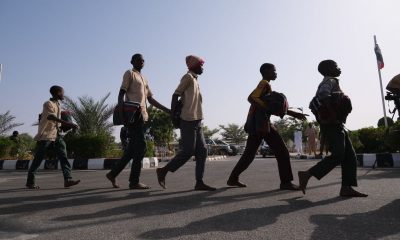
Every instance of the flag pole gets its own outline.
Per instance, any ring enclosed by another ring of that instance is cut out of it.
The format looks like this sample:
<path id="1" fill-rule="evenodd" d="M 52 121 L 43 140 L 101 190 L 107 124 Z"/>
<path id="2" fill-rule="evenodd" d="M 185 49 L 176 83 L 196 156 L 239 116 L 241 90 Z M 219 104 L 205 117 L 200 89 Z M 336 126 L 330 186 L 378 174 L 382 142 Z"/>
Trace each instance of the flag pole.
<path id="1" fill-rule="evenodd" d="M 387 129 L 388 128 L 388 124 L 387 119 L 386 110 L 384 96 L 382 81 L 381 70 L 379 66 L 379 63 L 377 63 L 378 69 L 378 73 L 379 77 L 380 85 L 381 94 L 382 102 L 384 117 L 385 128 Z M 376 35 L 374 35 L 374 41 L 376 47 L 377 43 Z"/>

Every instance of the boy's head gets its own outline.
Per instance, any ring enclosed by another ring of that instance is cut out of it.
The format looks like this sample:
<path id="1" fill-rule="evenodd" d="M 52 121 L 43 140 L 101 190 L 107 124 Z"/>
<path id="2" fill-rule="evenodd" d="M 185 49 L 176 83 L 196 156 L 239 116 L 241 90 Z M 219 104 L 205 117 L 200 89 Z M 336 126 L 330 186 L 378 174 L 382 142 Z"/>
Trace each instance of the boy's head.
<path id="1" fill-rule="evenodd" d="M 186 64 L 189 70 L 193 72 L 198 75 L 201 75 L 203 72 L 204 71 L 203 67 L 205 60 L 200 57 L 194 55 L 190 55 L 185 58 L 185 60 Z"/>
<path id="2" fill-rule="evenodd" d="M 18 131 L 14 131 L 12 135 L 15 137 L 18 137 L 19 133 Z"/>
<path id="3" fill-rule="evenodd" d="M 278 77 L 277 76 L 276 70 L 274 65 L 270 63 L 263 63 L 260 68 L 260 72 L 263 78 L 264 79 L 270 81 L 270 80 L 274 80 Z"/>
<path id="4" fill-rule="evenodd" d="M 338 66 L 336 62 L 332 60 L 323 60 L 325 61 L 321 61 L 318 66 L 318 70 L 324 77 L 328 76 L 333 77 L 339 77 L 341 74 L 341 70 Z"/>
<path id="5" fill-rule="evenodd" d="M 55 85 L 50 88 L 50 92 L 52 96 L 53 99 L 60 100 L 64 100 L 64 89 L 62 87 Z"/>
<path id="6" fill-rule="evenodd" d="M 145 63 L 143 56 L 141 54 L 137 53 L 138 54 L 134 54 L 131 59 L 131 63 L 135 69 L 140 71 L 144 66 L 144 61 Z"/>

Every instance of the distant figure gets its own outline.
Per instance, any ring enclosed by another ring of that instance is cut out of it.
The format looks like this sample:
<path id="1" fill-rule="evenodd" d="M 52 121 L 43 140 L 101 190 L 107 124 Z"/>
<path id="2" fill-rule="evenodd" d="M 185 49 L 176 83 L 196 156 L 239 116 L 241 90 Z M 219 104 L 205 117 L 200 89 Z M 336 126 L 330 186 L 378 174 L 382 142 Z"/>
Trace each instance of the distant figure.
<path id="1" fill-rule="evenodd" d="M 15 157 L 19 157 L 19 152 L 20 142 L 19 133 L 18 131 L 14 131 L 10 137 L 9 138 L 13 143 L 14 141 L 14 145 L 12 147 L 10 152 L 11 156 Z"/>
<path id="2" fill-rule="evenodd" d="M 260 68 L 260 73 L 263 79 L 259 82 L 257 86 L 249 96 L 248 99 L 251 105 L 248 114 L 245 126 L 245 129 L 248 134 L 247 142 L 243 154 L 232 171 L 227 182 L 227 186 L 246 187 L 247 185 L 239 181 L 239 177 L 250 165 L 254 159 L 257 151 L 263 139 L 268 144 L 275 154 L 277 162 L 280 181 L 280 190 L 299 190 L 298 186 L 292 184 L 293 178 L 289 152 L 281 136 L 275 127 L 271 126 L 270 117 L 272 115 L 278 115 L 282 118 L 285 114 L 301 120 L 305 120 L 305 115 L 287 109 L 287 102 L 274 110 L 282 110 L 276 112 L 271 110 L 275 106 L 279 106 L 277 99 L 267 98 L 265 96 L 277 95 L 272 90 L 270 82 L 275 80 L 277 76 L 276 70 L 274 65 L 269 63 L 263 63 Z"/>
<path id="3" fill-rule="evenodd" d="M 307 138 L 307 144 L 308 154 L 311 155 L 312 153 L 313 152 L 316 157 L 317 155 L 316 148 L 316 144 L 317 132 L 315 128 L 312 123 L 309 123 L 307 128 L 305 131 L 305 135 Z"/>
<path id="4" fill-rule="evenodd" d="M 294 133 L 294 139 L 295 149 L 297 153 L 301 155 L 302 153 L 303 155 L 303 146 L 302 131 L 296 130 Z"/>
<path id="5" fill-rule="evenodd" d="M 207 185 L 203 182 L 203 178 L 207 153 L 207 148 L 204 136 L 202 124 L 203 117 L 202 104 L 202 97 L 197 77 L 203 73 L 203 68 L 204 60 L 196 56 L 191 55 L 186 57 L 186 64 L 188 68 L 188 72 L 183 76 L 180 83 L 172 96 L 171 106 L 172 114 L 175 115 L 177 110 L 178 103 L 180 98 L 182 102 L 182 107 L 180 117 L 181 118 L 179 127 L 181 134 L 181 139 L 180 150 L 173 159 L 164 167 L 157 169 L 157 175 L 158 181 L 162 188 L 166 188 L 165 179 L 168 172 L 175 172 L 194 156 L 196 160 L 196 169 L 195 173 L 196 183 L 194 189 L 200 191 L 213 191 L 217 189 Z"/>
<path id="6" fill-rule="evenodd" d="M 11 140 L 16 143 L 20 142 L 19 141 L 19 132 L 17 131 L 13 131 L 12 135 L 10 136 L 10 140 Z"/>
<path id="7" fill-rule="evenodd" d="M 300 186 L 304 194 L 309 180 L 312 176 L 320 180 L 337 166 L 341 164 L 342 170 L 342 186 L 340 192 L 340 196 L 345 197 L 366 197 L 367 195 L 354 190 L 353 187 L 357 186 L 357 157 L 348 134 L 344 127 L 346 119 L 352 108 L 350 99 L 344 94 L 340 87 L 338 78 L 341 74 L 341 70 L 335 61 L 331 60 L 326 60 L 319 63 L 318 70 L 324 77 L 317 90 L 316 95 L 310 103 L 310 109 L 315 115 L 321 127 L 321 131 L 329 145 L 331 155 L 324 158 L 314 166 L 306 171 L 298 171 Z"/>
<path id="8" fill-rule="evenodd" d="M 48 148 L 53 148 L 60 163 L 64 178 L 64 187 L 67 188 L 78 184 L 81 180 L 72 180 L 70 163 L 68 162 L 67 155 L 66 144 L 63 138 L 60 134 L 60 130 L 61 124 L 68 126 L 74 129 L 78 127 L 74 123 L 68 122 L 61 119 L 61 112 L 60 101 L 64 101 L 64 89 L 59 86 L 51 86 L 50 91 L 52 96 L 49 101 L 46 101 L 43 105 L 43 111 L 42 111 L 38 128 L 38 132 L 35 138 L 37 142 L 36 152 L 33 160 L 28 172 L 26 187 L 30 189 L 37 189 L 41 188 L 35 183 L 35 177 L 37 170 L 41 164 Z"/>
<path id="9" fill-rule="evenodd" d="M 147 80 L 142 74 L 141 71 L 143 69 L 145 60 L 141 54 L 134 54 L 131 59 L 132 69 L 125 72 L 123 78 L 118 97 L 118 104 L 123 107 L 124 101 L 139 102 L 141 109 L 141 116 L 138 122 L 133 125 L 129 125 L 125 126 L 127 130 L 127 137 L 129 141 L 125 149 L 122 157 L 106 175 L 106 177 L 111 183 L 114 188 L 120 188 L 120 186 L 117 182 L 116 178 L 132 159 L 132 163 L 129 181 L 129 188 L 142 190 L 151 188 L 139 181 L 142 166 L 142 162 L 146 152 L 146 141 L 145 136 L 146 128 L 146 124 L 149 118 L 147 110 L 147 101 L 155 107 L 165 112 L 170 113 L 170 110 L 165 107 L 154 99 Z M 122 115 L 121 119 L 124 119 Z"/>
<path id="10" fill-rule="evenodd" d="M 327 143 L 326 139 L 322 133 L 322 132 L 321 130 L 319 134 L 320 148 L 320 152 L 318 156 L 318 157 L 322 158 L 323 156 L 323 151 L 325 150 L 326 155 L 328 155 L 329 149 L 329 147 Z"/>

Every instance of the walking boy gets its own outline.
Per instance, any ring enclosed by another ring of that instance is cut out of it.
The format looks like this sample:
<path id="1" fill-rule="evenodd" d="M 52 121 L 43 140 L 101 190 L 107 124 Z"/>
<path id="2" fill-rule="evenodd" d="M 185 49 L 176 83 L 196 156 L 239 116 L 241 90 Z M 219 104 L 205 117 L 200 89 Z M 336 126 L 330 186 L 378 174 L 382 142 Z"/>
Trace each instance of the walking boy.
<path id="1" fill-rule="evenodd" d="M 57 158 L 59 159 L 64 178 L 64 187 L 67 188 L 78 184 L 81 180 L 72 180 L 71 171 L 71 167 L 67 158 L 67 154 L 66 145 L 60 133 L 61 124 L 76 129 L 77 127 L 75 124 L 61 120 L 61 114 L 60 101 L 64 100 L 64 91 L 62 87 L 58 86 L 53 86 L 49 89 L 52 96 L 49 101 L 46 101 L 43 105 L 43 109 L 39 123 L 38 132 L 34 139 L 37 141 L 37 149 L 32 163 L 29 169 L 27 178 L 26 187 L 30 189 L 37 189 L 41 188 L 35 183 L 35 175 L 43 159 L 48 148 L 54 148 Z"/>
<path id="2" fill-rule="evenodd" d="M 145 139 L 146 123 L 148 120 L 147 105 L 147 101 L 155 107 L 168 113 L 171 111 L 155 100 L 149 87 L 148 82 L 141 73 L 145 62 L 141 54 L 134 54 L 131 59 L 131 64 L 133 65 L 133 69 L 125 72 L 119 94 L 118 99 L 118 104 L 122 106 L 124 102 L 124 96 L 126 101 L 139 102 L 141 107 L 142 115 L 140 122 L 132 126 L 125 126 L 129 140 L 128 144 L 124 149 L 123 156 L 106 176 L 108 180 L 110 180 L 114 188 L 120 188 L 120 186 L 117 182 L 116 178 L 129 162 L 133 158 L 129 181 L 129 189 L 148 189 L 151 187 L 139 182 L 143 159 L 146 151 L 146 143 Z"/>
<path id="3" fill-rule="evenodd" d="M 164 167 L 157 169 L 157 175 L 159 184 L 166 189 L 165 178 L 168 172 L 174 172 L 182 166 L 193 156 L 195 156 L 196 162 L 196 181 L 195 190 L 206 191 L 212 191 L 217 189 L 206 185 L 203 181 L 204 169 L 207 156 L 207 149 L 204 137 L 202 125 L 203 114 L 202 107 L 202 97 L 198 82 L 198 76 L 202 74 L 204 61 L 200 58 L 192 55 L 186 57 L 186 63 L 189 70 L 183 77 L 172 98 L 171 108 L 173 113 L 174 113 L 178 105 L 178 98 L 181 97 L 182 105 L 180 125 L 181 139 L 181 148 L 177 155 Z"/>
<path id="4" fill-rule="evenodd" d="M 304 194 L 309 180 L 312 176 L 320 180 L 338 165 L 341 164 L 342 170 L 342 186 L 340 192 L 340 196 L 345 197 L 364 197 L 368 196 L 353 189 L 357 185 L 356 166 L 357 168 L 356 155 L 347 131 L 344 128 L 344 123 L 348 114 L 351 110 L 351 103 L 343 102 L 337 103 L 342 100 L 344 95 L 339 85 L 339 78 L 341 71 L 336 62 L 332 60 L 324 60 L 318 65 L 318 70 L 324 77 L 318 88 L 315 99 L 317 103 L 321 103 L 320 107 L 313 107 L 314 99 L 310 106 L 311 110 L 316 114 L 317 120 L 320 124 L 321 128 L 321 132 L 328 144 L 331 155 L 324 158 L 314 166 L 308 170 L 298 172 L 299 177 L 300 187 Z M 342 111 L 347 105 L 349 110 Z"/>
<path id="5" fill-rule="evenodd" d="M 292 184 L 293 177 L 291 168 L 289 152 L 282 138 L 276 129 L 271 124 L 269 118 L 265 117 L 261 119 L 257 118 L 257 115 L 266 111 L 267 107 L 266 103 L 262 101 L 262 97 L 267 94 L 272 92 L 270 81 L 274 81 L 277 77 L 275 66 L 269 63 L 264 63 L 260 68 L 260 72 L 263 78 L 259 83 L 256 89 L 249 96 L 248 100 L 251 104 L 245 127 L 246 132 L 249 134 L 248 137 L 246 147 L 243 154 L 233 170 L 227 182 L 228 186 L 245 187 L 247 185 L 239 181 L 239 175 L 248 168 L 254 159 L 258 148 L 263 139 L 272 149 L 276 157 L 278 164 L 278 168 L 281 182 L 280 187 L 281 190 L 299 190 L 298 186 Z M 295 112 L 288 110 L 286 114 L 301 120 L 305 120 L 305 115 L 300 113 Z"/>

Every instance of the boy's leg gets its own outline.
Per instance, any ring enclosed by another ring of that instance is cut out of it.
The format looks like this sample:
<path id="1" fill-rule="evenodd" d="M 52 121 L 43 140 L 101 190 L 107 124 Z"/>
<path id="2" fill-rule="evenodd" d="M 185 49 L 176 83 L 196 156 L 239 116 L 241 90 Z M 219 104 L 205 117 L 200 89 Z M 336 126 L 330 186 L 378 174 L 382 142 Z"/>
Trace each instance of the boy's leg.
<path id="1" fill-rule="evenodd" d="M 182 166 L 195 154 L 196 144 L 196 126 L 202 121 L 187 121 L 181 120 L 180 125 L 181 138 L 180 143 L 180 149 L 173 159 L 172 158 L 166 166 L 157 169 L 156 171 L 159 184 L 164 188 L 166 188 L 165 183 L 165 179 L 166 175 L 169 171 L 174 172 Z"/>
<path id="2" fill-rule="evenodd" d="M 264 139 L 269 146 L 270 146 L 273 151 L 275 155 L 277 160 L 279 173 L 281 182 L 281 184 L 286 184 L 290 183 L 293 179 L 292 169 L 291 168 L 290 157 L 289 152 L 286 145 L 277 130 L 271 127 L 270 132 L 266 135 Z"/>
<path id="3" fill-rule="evenodd" d="M 232 171 L 229 178 L 228 183 L 231 181 L 238 181 L 239 177 L 240 174 L 247 169 L 254 159 L 258 149 L 261 143 L 262 139 L 261 137 L 254 135 L 249 135 L 247 141 L 245 149 L 241 157 L 236 165 Z"/>
<path id="4" fill-rule="evenodd" d="M 197 132 L 196 127 L 199 121 L 187 121 L 181 120 L 181 148 L 175 157 L 165 166 L 165 170 L 169 171 L 174 172 L 180 168 L 182 166 L 195 154 L 196 142 L 196 130 Z"/>
<path id="5" fill-rule="evenodd" d="M 59 159 L 64 178 L 64 187 L 67 188 L 76 185 L 81 181 L 79 180 L 75 180 L 77 181 L 72 180 L 71 171 L 71 166 L 69 162 L 68 163 L 66 144 L 62 137 L 57 137 L 57 138 L 54 145 L 56 154 L 58 159 Z"/>
<path id="6" fill-rule="evenodd" d="M 56 140 L 55 145 L 55 150 L 57 157 L 60 162 L 60 163 L 64 178 L 65 181 L 72 179 L 71 174 L 71 166 L 69 162 L 68 161 L 67 155 L 66 144 L 62 137 L 58 137 Z"/>
<path id="7" fill-rule="evenodd" d="M 122 158 L 118 160 L 111 170 L 111 171 L 106 174 L 107 178 L 112 182 L 113 186 L 117 188 L 119 187 L 115 179 L 126 166 L 133 157 L 135 149 L 134 148 L 134 140 L 131 138 L 128 143 L 128 144 L 125 149 L 124 149 Z"/>
<path id="8" fill-rule="evenodd" d="M 322 178 L 326 175 L 333 169 L 345 160 L 345 131 L 343 127 L 339 125 L 330 125 L 323 127 L 323 134 L 326 140 L 330 147 L 331 155 L 324 158 L 314 166 L 309 169 L 309 173 L 313 176 L 320 180 Z"/>
<path id="9" fill-rule="evenodd" d="M 130 184 L 129 183 L 130 188 L 135 188 L 138 186 L 139 182 L 140 174 L 141 172 L 143 159 L 145 155 L 147 147 L 146 145 L 145 136 L 145 132 L 144 125 L 141 125 L 141 126 L 130 128 L 129 131 L 131 139 L 130 144 L 130 148 L 134 149 L 132 157 L 133 159 L 131 167 L 131 171 L 129 180 Z M 147 188 L 149 187 L 145 187 L 143 184 L 143 188 Z"/>
<path id="10" fill-rule="evenodd" d="M 34 158 L 30 167 L 28 171 L 28 173 L 26 185 L 29 186 L 35 186 L 35 175 L 37 171 L 37 170 L 40 166 L 43 159 L 45 155 L 47 147 L 52 143 L 49 141 L 38 141 L 36 145 L 36 152 Z"/>
<path id="11" fill-rule="evenodd" d="M 347 132 L 346 131 L 345 142 L 345 158 L 343 162 L 342 163 L 342 186 L 357 186 L 357 178 L 356 174 L 357 170 L 357 159 L 355 151 L 353 147 L 350 139 Z"/>
<path id="12" fill-rule="evenodd" d="M 195 151 L 196 167 L 196 181 L 201 181 L 203 180 L 205 165 L 206 160 L 207 156 L 207 148 L 201 123 L 200 121 L 199 123 L 196 130 L 196 147 Z"/>

